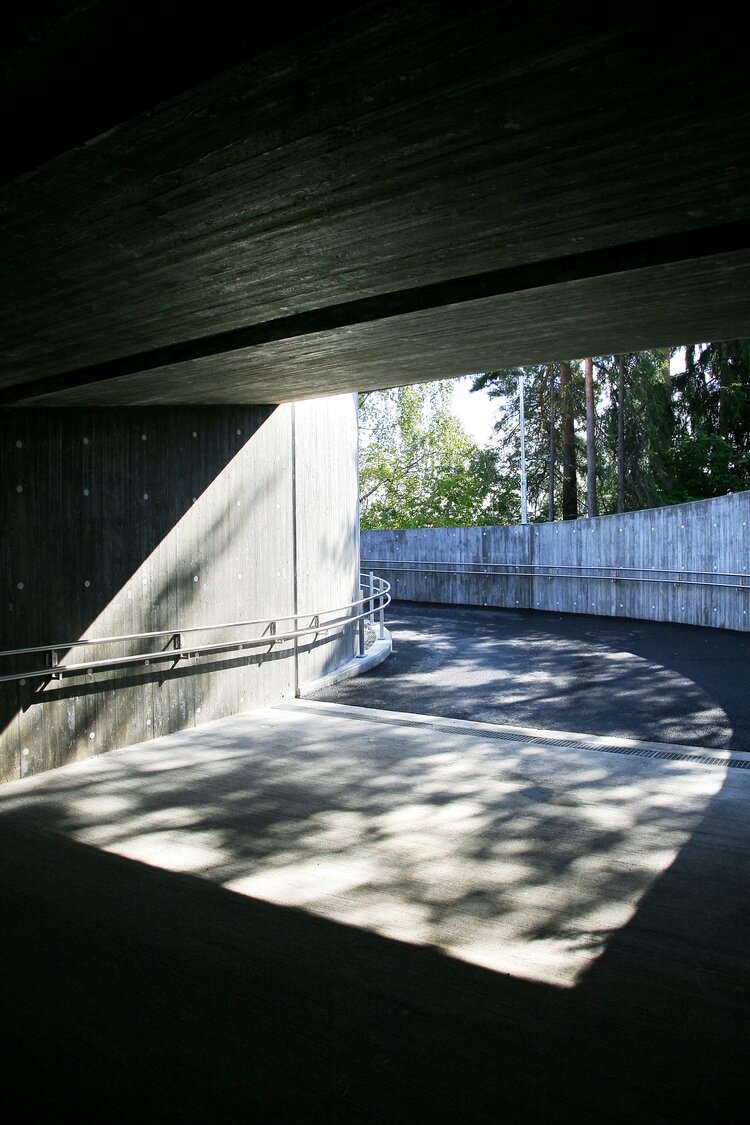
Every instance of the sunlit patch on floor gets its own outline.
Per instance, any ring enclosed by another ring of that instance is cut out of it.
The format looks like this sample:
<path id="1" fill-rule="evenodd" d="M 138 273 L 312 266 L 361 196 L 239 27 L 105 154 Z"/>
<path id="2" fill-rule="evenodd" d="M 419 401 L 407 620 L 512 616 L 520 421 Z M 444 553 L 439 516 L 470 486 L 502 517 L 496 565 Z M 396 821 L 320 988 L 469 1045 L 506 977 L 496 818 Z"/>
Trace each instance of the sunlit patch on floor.
<path id="1" fill-rule="evenodd" d="M 674 861 L 725 779 L 725 768 L 596 753 L 568 745 L 555 748 L 517 739 L 507 741 L 455 723 L 453 729 L 354 718 L 335 708 L 262 710 L 115 753 L 103 766 L 99 760 L 7 786 L 0 795 L 0 811 L 32 812 L 44 827 L 136 861 L 213 880 L 233 892 L 308 911 L 394 939 L 438 948 L 451 956 L 497 971 L 565 987 L 573 986 L 635 912 L 645 893 Z"/>
<path id="2" fill-rule="evenodd" d="M 199 832 L 187 830 L 173 829 L 132 836 L 115 844 L 102 844 L 103 849 L 131 859 L 176 872 L 203 872 L 223 860 L 223 852 L 213 833 Z M 87 843 L 86 835 L 80 837 Z"/>

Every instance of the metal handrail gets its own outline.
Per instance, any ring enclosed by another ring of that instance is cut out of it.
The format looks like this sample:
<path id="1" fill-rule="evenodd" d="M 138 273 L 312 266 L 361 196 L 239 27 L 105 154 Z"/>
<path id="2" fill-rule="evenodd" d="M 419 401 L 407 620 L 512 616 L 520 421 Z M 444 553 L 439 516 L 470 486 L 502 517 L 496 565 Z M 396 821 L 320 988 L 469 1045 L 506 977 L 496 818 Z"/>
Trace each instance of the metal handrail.
<path id="1" fill-rule="evenodd" d="M 71 642 L 61 642 L 0 651 L 0 659 L 41 652 L 50 654 L 51 660 L 45 668 L 0 675 L 0 682 L 23 681 L 32 678 L 57 678 L 64 674 L 74 674 L 102 668 L 141 663 L 147 666 L 153 662 L 174 661 L 181 658 L 198 657 L 206 653 L 266 646 L 311 635 L 327 634 L 335 629 L 342 630 L 352 624 L 374 619 L 375 614 L 379 613 L 381 638 L 383 634 L 384 609 L 391 603 L 390 583 L 371 573 L 364 575 L 360 573 L 360 584 L 365 576 L 370 587 L 370 593 L 352 601 L 343 605 L 320 610 L 274 616 L 253 620 L 184 627 L 99 638 L 84 638 Z M 88 646 L 112 644 L 167 636 L 179 642 L 171 648 L 85 662 L 62 664 L 57 662 L 57 652 Z M 183 647 L 181 641 L 182 634 L 223 630 L 263 625 L 269 630 L 259 636 Z M 276 626 L 279 621 L 299 621 L 304 618 L 312 618 L 309 626 L 278 632 Z M 321 623 L 321 617 L 354 609 L 366 606 L 360 614 L 349 613 Z"/>
<path id="2" fill-rule="evenodd" d="M 368 598 L 361 598 L 355 601 L 329 609 L 312 612 L 282 615 L 276 615 L 272 617 L 219 623 L 208 626 L 196 626 L 180 627 L 100 638 L 81 638 L 75 641 L 60 642 L 53 645 L 47 644 L 0 651 L 0 658 L 36 652 L 46 652 L 90 645 L 98 645 L 165 636 L 181 635 L 186 633 L 254 626 L 288 620 L 298 620 L 303 617 L 314 616 L 318 613 L 326 614 L 342 611 L 363 603 Z M 389 589 L 391 584 L 386 583 Z"/>
<path id="3" fill-rule="evenodd" d="M 390 572 L 412 573 L 457 574 L 502 577 L 555 577 L 578 580 L 666 583 L 678 585 L 750 590 L 750 573 L 743 573 L 639 567 L 627 567 L 579 564 L 456 563 L 404 560 L 400 562 L 384 560 L 375 560 L 367 564 Z M 688 575 L 711 575 L 714 579 L 733 578 L 740 580 L 732 582 L 696 580 Z M 498 570 L 499 567 L 525 567 L 528 569 Z M 603 574 L 581 573 L 581 571 L 608 571 Z M 483 569 L 457 569 L 479 566 Z M 646 577 L 633 577 L 636 573 Z M 563 573 L 573 570 L 577 573 Z"/>
<path id="4" fill-rule="evenodd" d="M 462 566 L 480 566 L 484 568 L 511 567 L 525 567 L 548 570 L 600 570 L 638 573 L 643 572 L 669 574 L 675 573 L 684 574 L 716 575 L 718 577 L 734 577 L 750 581 L 750 572 L 711 571 L 673 567 L 623 566 L 618 564 L 590 564 L 582 563 L 572 564 L 550 563 L 470 562 L 450 562 L 446 560 L 423 560 L 405 559 L 401 560 L 373 559 L 362 564 L 368 567 L 380 567 L 386 569 L 395 569 L 395 564 L 400 564 L 399 569 L 419 569 L 425 566 L 455 567 Z"/>

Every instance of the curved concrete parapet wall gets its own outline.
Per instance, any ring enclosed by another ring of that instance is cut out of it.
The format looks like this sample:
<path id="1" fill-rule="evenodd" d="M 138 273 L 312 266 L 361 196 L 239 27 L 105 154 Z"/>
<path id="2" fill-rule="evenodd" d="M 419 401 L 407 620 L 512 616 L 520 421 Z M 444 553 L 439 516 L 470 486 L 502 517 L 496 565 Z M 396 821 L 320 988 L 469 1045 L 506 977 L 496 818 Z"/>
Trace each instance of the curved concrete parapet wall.
<path id="1" fill-rule="evenodd" d="M 348 603 L 358 596 L 357 420 L 354 396 L 345 396 L 282 406 L 17 410 L 4 414 L 0 452 L 0 553 L 4 593 L 0 607 L 1 650 L 136 633 L 316 611 Z M 52 679 L 0 683 L 0 780 L 32 774 L 77 759 L 294 696 L 299 683 L 327 674 L 355 655 L 356 626 L 343 633 L 275 643 L 243 652 L 206 653 L 170 663 L 116 667 Z M 4 658 L 2 674 L 49 666 L 49 653 Z M 144 652 L 144 641 L 93 650 L 99 658 Z M 150 643 L 169 647 L 169 637 Z"/>
<path id="2" fill-rule="evenodd" d="M 299 690 L 300 697 L 305 698 L 313 696 L 318 692 L 327 689 L 344 680 L 352 678 L 369 671 L 383 663 L 391 654 L 393 650 L 392 637 L 389 630 L 384 629 L 382 637 L 375 640 L 363 655 L 358 655 L 329 673 L 310 681 L 300 683 Z"/>
<path id="3" fill-rule="evenodd" d="M 374 531 L 362 533 L 362 568 L 372 567 L 392 584 L 393 599 L 534 609 L 687 623 L 741 630 L 750 630 L 750 491 L 724 497 L 644 511 L 565 522 L 501 527 L 444 528 Z M 497 573 L 504 566 L 511 569 L 518 573 Z"/>

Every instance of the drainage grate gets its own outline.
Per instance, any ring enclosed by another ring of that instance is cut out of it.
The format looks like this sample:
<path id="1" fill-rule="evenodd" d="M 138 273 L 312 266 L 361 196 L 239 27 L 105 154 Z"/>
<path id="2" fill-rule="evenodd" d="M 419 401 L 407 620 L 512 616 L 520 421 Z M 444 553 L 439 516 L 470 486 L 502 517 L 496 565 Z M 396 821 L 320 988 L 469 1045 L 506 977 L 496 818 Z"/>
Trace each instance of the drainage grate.
<path id="1" fill-rule="evenodd" d="M 738 769 L 750 769 L 750 760 L 717 757 L 710 755 L 689 754 L 676 751 L 650 749 L 643 747 L 632 747 L 609 744 L 592 745 L 587 743 L 563 741 L 539 735 L 526 735 L 515 732 L 491 731 L 466 731 L 480 737 L 505 742 L 525 743 L 535 746 L 564 747 L 633 757 L 679 761 Z M 357 721 L 404 726 L 420 729 L 428 729 L 450 733 L 461 733 L 455 726 L 438 721 L 419 722 L 408 718 L 380 717 L 372 714 L 360 715 L 347 712 L 347 717 Z M 282 704 L 279 709 L 302 710 L 310 714 L 321 714 L 317 709 L 304 707 L 297 704 L 286 706 Z"/>

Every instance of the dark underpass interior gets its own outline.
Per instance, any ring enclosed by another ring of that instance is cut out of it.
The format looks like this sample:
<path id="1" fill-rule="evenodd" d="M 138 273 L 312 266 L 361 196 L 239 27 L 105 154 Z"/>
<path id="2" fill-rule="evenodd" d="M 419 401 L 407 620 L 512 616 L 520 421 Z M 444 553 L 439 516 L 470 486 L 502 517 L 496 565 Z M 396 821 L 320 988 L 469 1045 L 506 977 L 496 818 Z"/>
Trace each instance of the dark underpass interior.
<path id="1" fill-rule="evenodd" d="M 415 732 L 322 716 L 292 704 L 260 710 L 149 743 L 141 769 L 131 748 L 7 786 L 0 817 L 3 988 L 0 1051 L 7 1119 L 17 1122 L 499 1122 L 652 1123 L 735 1120 L 748 1100 L 750 770 L 542 749 L 429 730 L 421 750 Z M 67 449 L 65 411 L 83 406 L 112 411 L 112 441 L 126 442 L 134 407 L 254 407 L 572 356 L 750 336 L 750 96 L 743 39 L 721 9 L 673 18 L 653 5 L 601 6 L 596 18 L 575 4 L 321 4 L 303 15 L 172 0 L 44 0 L 16 7 L 0 60 L 4 128 L 0 406 L 34 406 L 59 410 L 47 447 Z M 747 636 L 611 620 L 397 606 L 391 616 L 396 654 L 378 670 L 325 696 L 343 703 L 748 751 Z M 231 889 L 214 870 L 169 868 L 166 854 L 116 855 L 103 831 L 158 843 L 171 833 L 217 854 L 237 876 L 288 863 L 325 885 L 325 866 L 363 866 L 355 891 L 374 898 L 369 927 Z M 558 941 L 595 953 L 570 985 L 480 966 L 450 954 L 451 925 L 469 922 L 502 949 L 507 917 L 523 921 L 524 954 Z M 28 481 L 6 474 L 0 558 L 45 560 L 32 520 L 53 479 L 44 461 Z M 87 483 L 72 476 L 61 540 L 88 591 Z M 179 509 L 201 493 L 169 468 L 180 453 L 176 429 L 141 496 L 148 503 L 160 478 Z M 392 913 L 445 912 L 444 932 L 415 942 L 383 934 Z M 61 600 L 40 580 L 13 646 Z M 210 482 L 222 452 L 207 443 L 201 473 Z M 28 448 L 14 432 L 5 442 L 18 464 Z M 150 538 L 140 519 L 124 550 Z M 107 541 L 111 574 L 127 564 Z M 199 542 L 215 552 L 211 524 Z M 377 883 L 387 865 L 396 889 Z M 273 517 L 256 534 L 274 535 Z"/>

